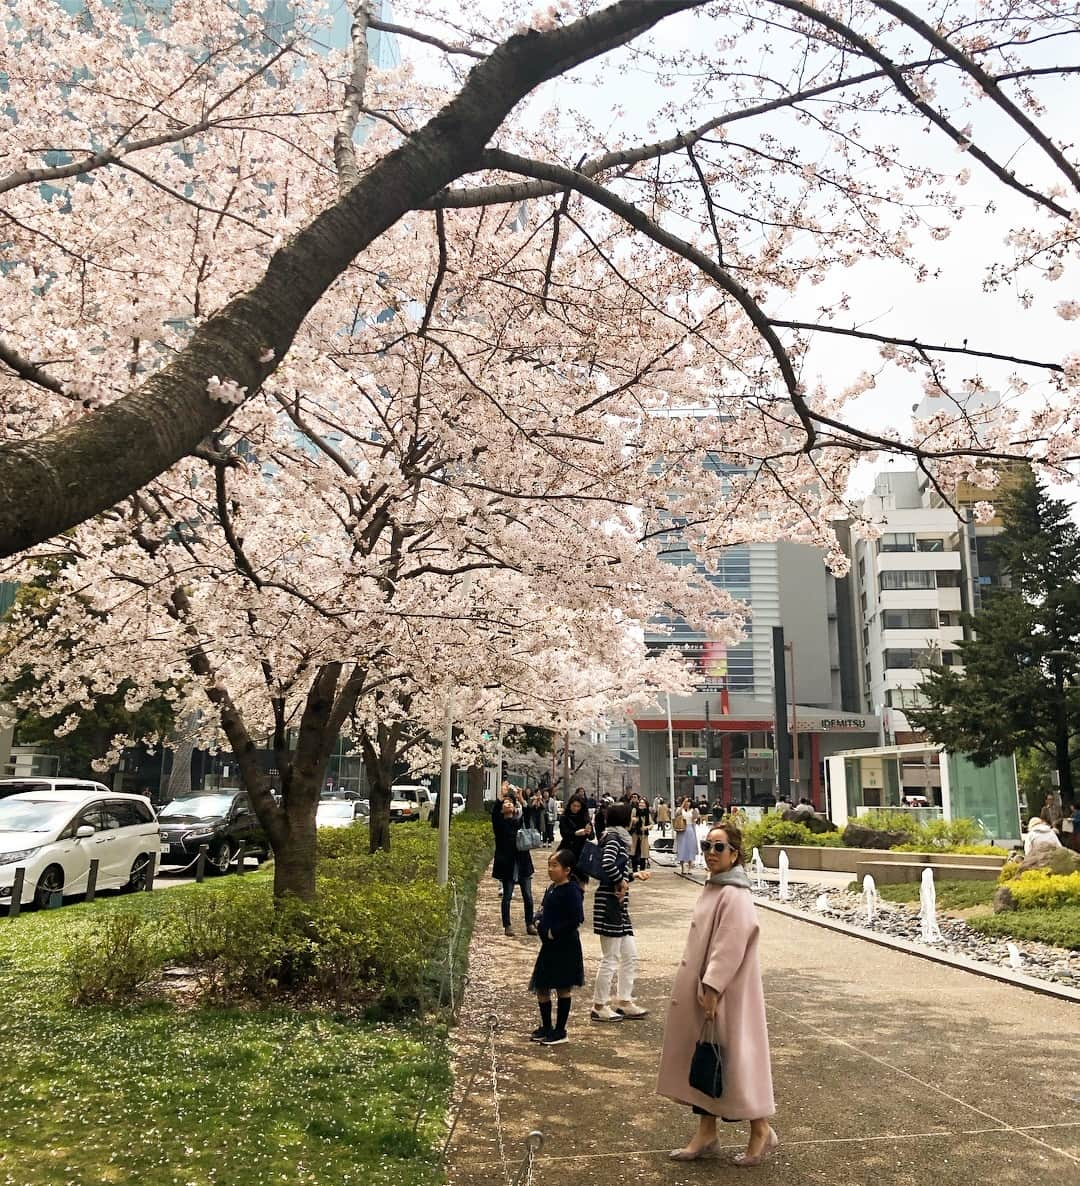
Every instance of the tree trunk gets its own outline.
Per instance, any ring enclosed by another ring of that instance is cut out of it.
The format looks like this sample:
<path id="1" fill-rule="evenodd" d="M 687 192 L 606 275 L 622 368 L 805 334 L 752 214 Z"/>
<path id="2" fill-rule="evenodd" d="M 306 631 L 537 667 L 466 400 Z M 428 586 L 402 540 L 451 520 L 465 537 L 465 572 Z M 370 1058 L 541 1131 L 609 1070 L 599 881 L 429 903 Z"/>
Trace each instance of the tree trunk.
<path id="1" fill-rule="evenodd" d="M 315 813 L 326 765 L 312 778 L 310 772 L 306 778 L 292 777 L 289 800 L 285 805 L 285 832 L 272 846 L 274 853 L 274 895 L 277 899 L 290 892 L 305 902 L 315 899 L 316 837 Z"/>
<path id="2" fill-rule="evenodd" d="M 482 813 L 484 802 L 485 768 L 481 765 L 476 765 L 469 768 L 466 799 L 466 811 L 470 813 Z"/>
<path id="3" fill-rule="evenodd" d="M 173 754 L 173 760 L 168 782 L 163 798 L 164 803 L 190 795 L 192 788 L 191 774 L 193 747 L 191 740 L 185 737 L 178 742 Z"/>
<path id="4" fill-rule="evenodd" d="M 1057 697 L 1055 708 L 1055 762 L 1059 778 L 1059 792 L 1063 808 L 1067 812 L 1075 809 L 1075 802 L 1071 769 L 1068 706 L 1063 665 L 1059 661 L 1055 665 L 1055 689 Z"/>

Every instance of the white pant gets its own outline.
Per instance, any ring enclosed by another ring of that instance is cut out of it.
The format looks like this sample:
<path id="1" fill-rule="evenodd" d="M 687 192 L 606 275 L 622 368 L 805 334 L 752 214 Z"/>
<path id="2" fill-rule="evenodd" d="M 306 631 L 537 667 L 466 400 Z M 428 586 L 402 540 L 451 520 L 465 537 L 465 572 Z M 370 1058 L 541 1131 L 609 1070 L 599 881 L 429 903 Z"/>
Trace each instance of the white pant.
<path id="1" fill-rule="evenodd" d="M 638 959 L 635 939 L 633 935 L 617 937 L 600 937 L 602 957 L 595 982 L 593 999 L 596 1006 L 601 1006 L 607 1003 L 610 997 L 613 980 L 617 974 L 617 1001 L 632 1001 Z"/>

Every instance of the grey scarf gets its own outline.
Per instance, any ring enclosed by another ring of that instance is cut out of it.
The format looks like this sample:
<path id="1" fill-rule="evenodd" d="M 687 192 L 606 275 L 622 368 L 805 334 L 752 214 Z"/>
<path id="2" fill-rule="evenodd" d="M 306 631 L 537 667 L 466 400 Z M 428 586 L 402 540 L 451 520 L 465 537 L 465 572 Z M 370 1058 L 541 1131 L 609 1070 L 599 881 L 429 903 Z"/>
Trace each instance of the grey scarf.
<path id="1" fill-rule="evenodd" d="M 734 866 L 726 872 L 709 875 L 706 884 L 724 886 L 731 886 L 751 890 L 751 882 L 742 864 Z"/>

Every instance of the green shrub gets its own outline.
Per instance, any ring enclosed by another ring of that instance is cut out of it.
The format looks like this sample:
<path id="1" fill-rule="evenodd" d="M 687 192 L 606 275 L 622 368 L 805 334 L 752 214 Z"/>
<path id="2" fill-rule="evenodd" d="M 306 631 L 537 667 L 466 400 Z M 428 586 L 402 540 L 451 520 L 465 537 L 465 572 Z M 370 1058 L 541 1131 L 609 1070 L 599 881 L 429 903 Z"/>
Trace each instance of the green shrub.
<path id="1" fill-rule="evenodd" d="M 946 910 L 955 910 L 991 904 L 997 884 L 992 881 L 970 880 L 942 880 L 936 882 L 935 887 L 938 908 Z M 921 885 L 917 882 L 878 885 L 878 892 L 883 899 L 894 902 L 916 903 L 920 900 Z M 847 886 L 853 892 L 861 892 L 862 886 L 855 880 Z"/>
<path id="2" fill-rule="evenodd" d="M 812 845 L 822 847 L 838 847 L 843 845 L 839 832 L 816 833 L 804 824 L 796 821 L 784 821 L 778 813 L 768 813 L 759 821 L 750 823 L 743 828 L 743 847 L 748 857 L 753 848 L 769 844 L 792 845 Z"/>
<path id="3" fill-rule="evenodd" d="M 1049 870 L 1039 868 L 1020 872 L 1009 881 L 1009 889 L 1019 910 L 1036 909 L 1055 909 L 1066 906 L 1080 906 L 1080 872 L 1057 876 Z"/>
<path id="4" fill-rule="evenodd" d="M 1051 910 L 1032 909 L 1015 911 L 969 919 L 967 924 L 986 935 L 1033 940 L 1072 950 L 1080 950 L 1080 906 L 1070 905 Z"/>
<path id="5" fill-rule="evenodd" d="M 159 929 L 152 920 L 133 914 L 107 914 L 90 926 L 68 952 L 69 981 L 76 1004 L 109 1004 L 132 996 L 159 972 L 166 955 Z"/>
<path id="6" fill-rule="evenodd" d="M 976 855 L 1007 855 L 1005 850 L 988 844 L 984 828 L 978 821 L 970 818 L 960 818 L 951 820 L 935 819 L 920 822 L 910 813 L 901 811 L 875 810 L 857 819 L 858 824 L 878 831 L 903 833 L 908 839 L 891 847 L 895 851 L 924 852 L 943 852 Z"/>
<path id="7" fill-rule="evenodd" d="M 165 898 L 153 921 L 127 914 L 106 918 L 102 933 L 81 944 L 71 963 L 71 978 L 78 1001 L 118 1000 L 133 993 L 170 961 L 190 966 L 204 994 L 230 997 L 268 998 L 280 990 L 301 991 L 341 1003 L 351 1000 L 397 1008 L 443 994 L 449 982 L 460 983 L 477 877 L 489 858 L 492 840 L 489 821 L 454 824 L 450 853 L 451 885 L 435 885 L 436 832 L 424 827 L 395 829 L 391 852 L 367 853 L 367 828 L 339 829 L 320 837 L 315 901 L 307 903 L 291 897 L 274 903 L 270 878 L 256 873 L 215 885 L 212 892 Z"/>

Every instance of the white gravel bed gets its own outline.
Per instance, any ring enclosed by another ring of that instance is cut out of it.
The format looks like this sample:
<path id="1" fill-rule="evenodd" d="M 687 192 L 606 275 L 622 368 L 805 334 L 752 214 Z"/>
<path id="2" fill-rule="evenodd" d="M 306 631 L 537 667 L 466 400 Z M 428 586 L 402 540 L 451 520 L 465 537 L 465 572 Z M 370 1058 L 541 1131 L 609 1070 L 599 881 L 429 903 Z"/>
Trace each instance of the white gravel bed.
<path id="1" fill-rule="evenodd" d="M 835 919 L 856 928 L 893 937 L 934 950 L 944 951 L 997 966 L 1012 967 L 1007 943 L 1013 943 L 1020 953 L 1021 966 L 1014 969 L 1029 976 L 1080 989 L 1080 953 L 1025 939 L 1010 939 L 987 936 L 975 931 L 962 920 L 949 917 L 938 911 L 937 922 L 944 941 L 939 944 L 922 944 L 918 907 L 878 900 L 873 923 L 868 923 L 866 908 L 861 895 L 845 889 L 830 889 L 812 885 L 789 883 L 789 896 L 783 903 L 789 907 Z M 763 887 L 753 889 L 756 895 L 779 901 L 779 885 L 768 881 Z"/>

